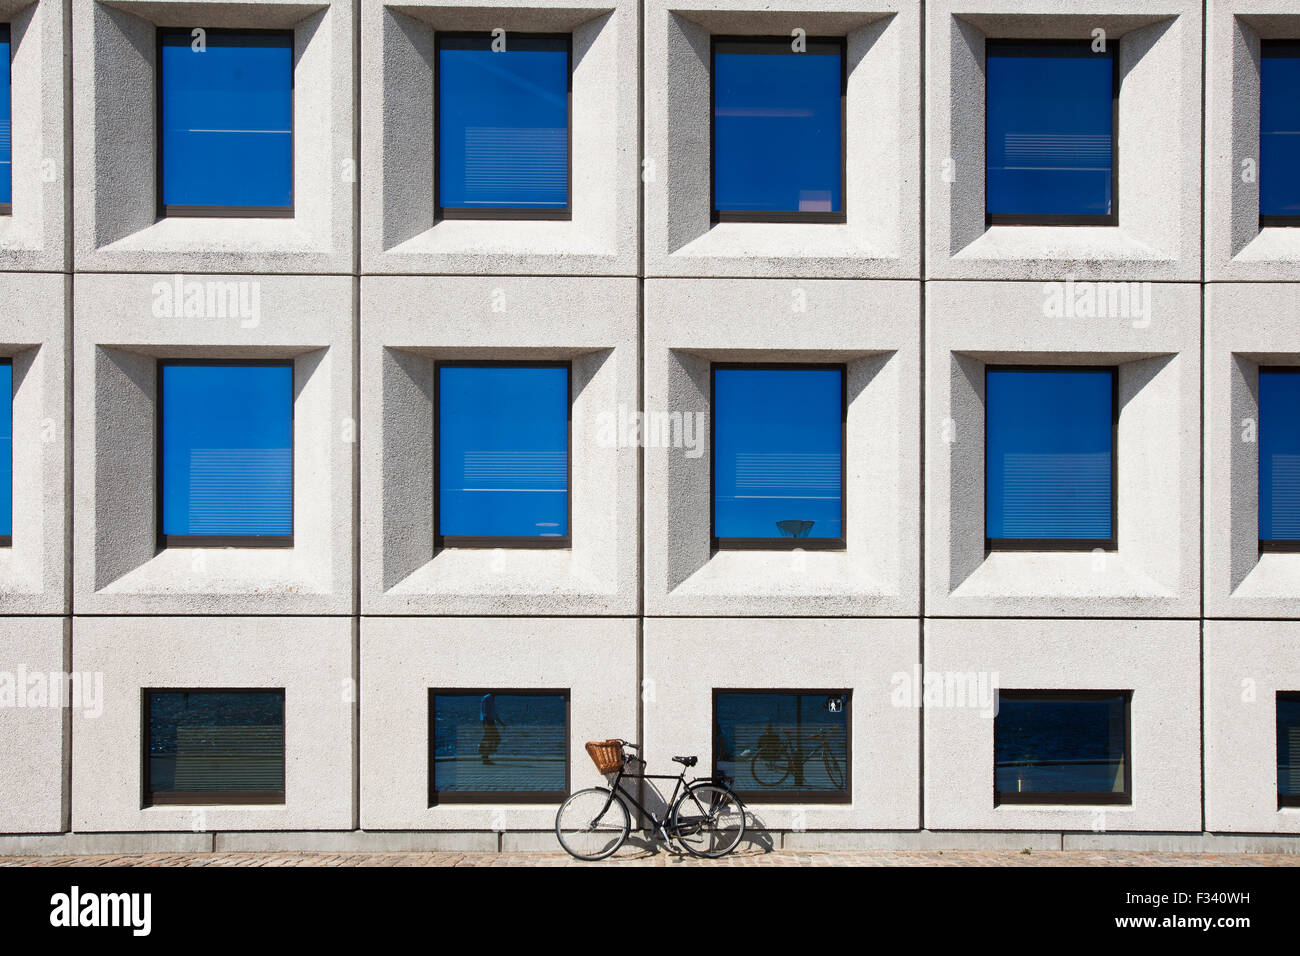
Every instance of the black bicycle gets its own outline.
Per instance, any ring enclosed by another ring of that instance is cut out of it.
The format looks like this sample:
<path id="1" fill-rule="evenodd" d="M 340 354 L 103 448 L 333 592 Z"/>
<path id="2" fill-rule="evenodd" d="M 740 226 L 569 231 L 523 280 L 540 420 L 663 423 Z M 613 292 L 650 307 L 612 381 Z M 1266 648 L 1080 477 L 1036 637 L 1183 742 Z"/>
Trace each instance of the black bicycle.
<path id="1" fill-rule="evenodd" d="M 745 834 L 745 807 L 724 781 L 713 778 L 685 779 L 686 770 L 697 765 L 696 756 L 675 756 L 671 759 L 683 765 L 678 776 L 627 772 L 631 762 L 644 763 L 639 756 L 627 753 L 624 748 L 640 751 L 640 746 L 620 739 L 589 743 L 586 747 L 602 773 L 615 773 L 611 786 L 586 788 L 569 796 L 557 812 L 555 828 L 559 842 L 568 853 L 581 860 L 594 861 L 610 857 L 626 842 L 632 825 L 627 800 L 650 819 L 654 831 L 668 841 L 675 839 L 692 855 L 716 859 L 733 851 Z M 620 785 L 623 779 L 657 779 L 676 780 L 664 819 L 657 816 Z"/>

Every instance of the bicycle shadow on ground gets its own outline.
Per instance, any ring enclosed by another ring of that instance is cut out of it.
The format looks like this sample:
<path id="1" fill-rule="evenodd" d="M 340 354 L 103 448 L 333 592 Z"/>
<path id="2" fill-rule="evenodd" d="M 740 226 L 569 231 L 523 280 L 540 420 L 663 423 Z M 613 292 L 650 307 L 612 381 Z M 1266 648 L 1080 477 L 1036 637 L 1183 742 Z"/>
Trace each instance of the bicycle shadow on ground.
<path id="1" fill-rule="evenodd" d="M 651 829 L 653 823 L 634 807 L 628 806 L 633 818 L 631 831 L 624 846 L 611 859 L 655 857 L 661 854 L 687 859 L 697 859 L 674 841 L 665 842 L 663 835 Z M 729 856 L 764 855 L 775 851 L 775 841 L 753 809 L 747 806 L 745 815 L 746 829 L 741 842 Z M 663 819 L 669 810 L 668 800 L 659 788 L 661 781 L 640 780 L 641 788 L 635 792 L 642 804 L 658 818 Z"/>

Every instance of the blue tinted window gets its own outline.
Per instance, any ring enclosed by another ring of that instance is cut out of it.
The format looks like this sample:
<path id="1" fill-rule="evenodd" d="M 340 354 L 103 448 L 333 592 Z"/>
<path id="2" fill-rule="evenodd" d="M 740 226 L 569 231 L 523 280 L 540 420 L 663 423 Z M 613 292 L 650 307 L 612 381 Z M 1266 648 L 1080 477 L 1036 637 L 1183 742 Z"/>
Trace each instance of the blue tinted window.
<path id="1" fill-rule="evenodd" d="M 568 694 L 556 692 L 473 692 L 441 692 L 432 694 L 432 783 L 434 800 L 454 794 L 492 794 L 545 793 L 561 796 L 568 790 Z"/>
<path id="2" fill-rule="evenodd" d="M 1261 46 L 1260 83 L 1260 216 L 1300 216 L 1300 41 L 1273 42 L 1264 41 Z"/>
<path id="3" fill-rule="evenodd" d="M 293 365 L 278 364 L 163 364 L 160 368 L 162 404 L 162 531 L 167 536 L 288 536 L 292 534 L 293 469 L 292 459 Z"/>
<path id="4" fill-rule="evenodd" d="M 1300 540 L 1300 369 L 1261 369 L 1259 377 L 1259 470 L 1258 477 L 1259 499 L 1259 537 L 1261 541 Z"/>
<path id="5" fill-rule="evenodd" d="M 1067 793 L 1095 797 L 1097 802 L 1128 802 L 1127 733 L 1128 694 L 1124 692 L 1064 696 L 1002 691 L 995 723 L 995 789 L 1001 802 L 1052 802 Z"/>
<path id="6" fill-rule="evenodd" d="M 714 209 L 725 212 L 842 213 L 843 141 L 841 98 L 843 79 L 843 45 L 838 41 L 808 41 L 806 52 L 794 53 L 789 39 L 776 40 L 715 41 L 713 56 L 714 172 Z"/>
<path id="7" fill-rule="evenodd" d="M 13 488 L 12 471 L 12 440 L 13 424 L 12 413 L 13 403 L 12 360 L 0 361 L 0 538 L 7 540 L 12 536 L 12 492 Z"/>
<path id="8" fill-rule="evenodd" d="M 843 539 L 842 508 L 843 368 L 773 368 L 714 368 L 714 538 L 766 538 Z"/>
<path id="9" fill-rule="evenodd" d="M 1300 693 L 1278 693 L 1276 700 L 1277 774 L 1279 803 L 1294 806 L 1300 806 Z"/>
<path id="10" fill-rule="evenodd" d="M 541 213 L 567 210 L 569 183 L 569 38 L 509 34 L 505 38 L 506 50 L 493 52 L 491 36 L 440 36 L 438 46 L 438 204 L 445 210 L 489 210 L 516 209 Z"/>
<path id="11" fill-rule="evenodd" d="M 284 691 L 151 691 L 146 693 L 148 740 L 147 792 L 154 803 L 217 802 L 224 796 L 237 796 L 244 802 L 283 803 L 284 786 Z"/>
<path id="12" fill-rule="evenodd" d="M 568 366 L 484 366 L 439 365 L 438 414 L 439 535 L 450 537 L 512 537 L 565 538 L 568 534 L 569 371 Z"/>
<path id="13" fill-rule="evenodd" d="M 1049 539 L 1106 541 L 1113 538 L 1113 473 L 1114 371 L 1110 369 L 986 369 L 986 537 L 993 539 Z"/>
<path id="14" fill-rule="evenodd" d="M 803 693 L 777 692 L 720 692 L 715 692 L 714 757 L 715 772 L 731 778 L 734 788 L 748 799 L 787 800 L 797 795 L 809 796 L 847 794 L 849 785 L 849 725 L 850 695 L 846 690 Z"/>
<path id="15" fill-rule="evenodd" d="M 1094 53 L 1087 41 L 1065 44 L 1027 44 L 1011 41 L 986 41 L 986 202 L 989 215 L 1014 217 L 1051 216 L 1107 216 L 1114 212 L 1112 139 L 1115 133 L 1113 106 L 1115 41 L 1110 40 L 1105 53 Z"/>
<path id="16" fill-rule="evenodd" d="M 162 196 L 164 211 L 169 207 L 229 207 L 284 212 L 292 208 L 293 151 L 292 140 L 292 33 L 271 34 L 208 29 L 205 50 L 194 50 L 190 30 L 163 31 L 160 44 Z"/>
<path id="17" fill-rule="evenodd" d="M 11 34 L 9 25 L 0 25 L 0 206 L 9 206 L 12 201 L 12 134 L 11 69 Z"/>

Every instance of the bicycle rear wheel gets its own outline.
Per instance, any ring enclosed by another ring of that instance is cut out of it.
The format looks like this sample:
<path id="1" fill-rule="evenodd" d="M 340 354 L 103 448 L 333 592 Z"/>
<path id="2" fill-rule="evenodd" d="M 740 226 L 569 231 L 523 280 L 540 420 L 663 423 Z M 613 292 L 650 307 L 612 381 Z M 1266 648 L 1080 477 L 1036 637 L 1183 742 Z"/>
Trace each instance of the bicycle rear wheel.
<path id="1" fill-rule="evenodd" d="M 569 796 L 557 812 L 555 828 L 558 841 L 565 850 L 577 859 L 591 861 L 604 859 L 616 852 L 627 839 L 630 829 L 630 817 L 627 807 L 620 797 L 609 789 L 596 787 L 582 790 Z"/>
<path id="2" fill-rule="evenodd" d="M 728 787 L 714 783 L 700 783 L 689 786 L 675 804 L 672 815 L 673 831 L 678 841 L 693 855 L 709 858 L 721 857 L 734 850 L 743 837 L 745 830 L 745 807 Z"/>
<path id="3" fill-rule="evenodd" d="M 842 789 L 845 784 L 845 775 L 840 763 L 827 745 L 823 751 L 823 762 L 832 786 L 836 789 Z"/>

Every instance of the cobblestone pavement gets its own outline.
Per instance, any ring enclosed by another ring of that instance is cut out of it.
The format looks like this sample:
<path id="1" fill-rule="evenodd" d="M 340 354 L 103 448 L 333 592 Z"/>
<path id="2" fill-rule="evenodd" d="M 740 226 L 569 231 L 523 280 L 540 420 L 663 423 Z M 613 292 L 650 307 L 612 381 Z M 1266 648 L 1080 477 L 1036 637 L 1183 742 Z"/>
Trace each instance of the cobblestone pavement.
<path id="1" fill-rule="evenodd" d="M 1199 854 L 1121 851 L 940 851 L 878 851 L 828 852 L 779 851 L 738 853 L 718 861 L 703 860 L 670 852 L 637 852 L 601 863 L 581 863 L 562 853 L 353 852 L 345 853 L 311 852 L 178 854 L 174 853 L 88 856 L 0 856 L 0 866 L 164 866 L 275 867 L 286 866 L 468 866 L 473 867 L 550 866 L 898 866 L 1300 866 L 1300 854 L 1227 853 Z"/>

